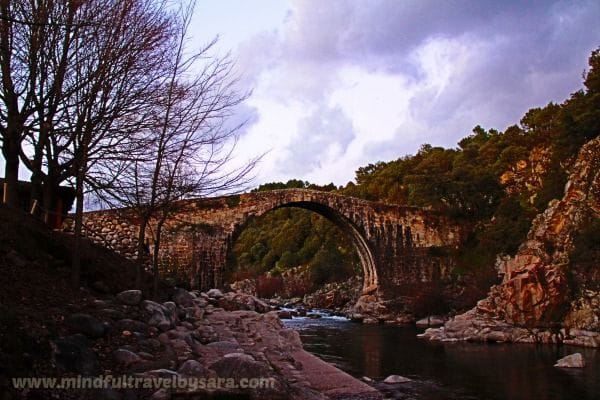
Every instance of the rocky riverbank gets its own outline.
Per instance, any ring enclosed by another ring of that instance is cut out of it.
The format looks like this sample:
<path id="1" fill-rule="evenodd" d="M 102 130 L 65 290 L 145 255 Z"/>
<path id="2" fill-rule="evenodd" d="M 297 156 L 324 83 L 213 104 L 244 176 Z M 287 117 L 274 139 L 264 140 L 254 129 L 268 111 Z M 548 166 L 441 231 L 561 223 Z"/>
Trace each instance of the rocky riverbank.
<path id="1" fill-rule="evenodd" d="M 299 296 L 290 296 L 290 290 L 286 291 L 271 298 L 265 298 L 263 301 L 275 307 L 297 308 L 301 310 L 316 309 L 323 309 L 328 310 L 333 314 L 346 316 L 350 317 L 354 311 L 354 307 L 360 297 L 362 285 L 362 278 L 357 276 L 341 282 L 336 282 L 328 283 L 309 293 Z M 246 279 L 232 284 L 230 288 L 241 294 L 245 294 L 253 296 L 257 296 L 257 288 L 256 281 L 251 279 Z M 284 281 L 291 285 L 290 281 Z"/>
<path id="2" fill-rule="evenodd" d="M 146 298 L 152 283 L 150 277 L 144 275 L 142 290 L 126 290 L 134 280 L 135 265 L 120 256 L 85 240 L 82 249 L 82 287 L 74 288 L 69 285 L 69 271 L 72 243 L 70 236 L 51 231 L 27 215 L 15 213 L 0 206 L 0 215 L 5 227 L 0 232 L 0 366 L 0 399 L 81 399 L 100 400 L 241 398 L 246 399 L 291 399 L 381 398 L 377 390 L 304 351 L 297 332 L 284 328 L 273 308 L 253 296 L 214 289 L 206 292 L 188 291 L 161 284 L 156 299 Z M 13 378 L 47 379 L 43 381 L 17 381 Z M 15 382 L 29 387 L 16 388 Z M 85 389 L 72 388 L 79 383 Z"/>
<path id="3" fill-rule="evenodd" d="M 497 319 L 482 317 L 473 310 L 449 320 L 440 328 L 428 328 L 424 333 L 417 336 L 428 340 L 449 342 L 460 341 L 497 343 L 530 343 L 563 344 L 587 347 L 600 347 L 600 332 L 570 328 L 547 329 L 519 327 Z"/>
<path id="4" fill-rule="evenodd" d="M 113 399 L 194 399 L 217 398 L 280 399 L 380 398 L 376 390 L 304 351 L 297 332 L 284 328 L 276 313 L 265 303 L 251 296 L 238 293 L 223 293 L 215 288 L 205 293 L 179 289 L 169 301 L 161 303 L 142 299 L 141 291 L 133 290 L 119 293 L 116 297 L 108 296 L 90 300 L 93 308 L 66 316 L 64 323 L 66 330 L 64 335 L 52 341 L 52 361 L 58 368 L 59 376 L 127 376 L 148 382 L 158 378 L 171 382 L 181 382 L 177 387 L 162 387 L 127 389 L 106 388 L 95 390 L 54 390 L 42 391 L 37 394 L 70 398 Z M 250 387 L 244 389 L 243 384 L 250 382 Z"/>
<path id="5" fill-rule="evenodd" d="M 428 330 L 421 336 L 433 340 L 472 340 L 477 341 L 561 343 L 600 348 L 600 285 L 598 274 L 591 270 L 580 271 L 574 262 L 576 245 L 575 240 L 583 225 L 600 215 L 600 139 L 596 138 L 583 146 L 571 171 L 562 200 L 552 200 L 547 209 L 534 220 L 526 241 L 522 244 L 514 257 L 498 258 L 498 268 L 503 277 L 502 283 L 491 288 L 488 297 L 478 302 L 476 307 L 446 323 L 442 328 Z"/>

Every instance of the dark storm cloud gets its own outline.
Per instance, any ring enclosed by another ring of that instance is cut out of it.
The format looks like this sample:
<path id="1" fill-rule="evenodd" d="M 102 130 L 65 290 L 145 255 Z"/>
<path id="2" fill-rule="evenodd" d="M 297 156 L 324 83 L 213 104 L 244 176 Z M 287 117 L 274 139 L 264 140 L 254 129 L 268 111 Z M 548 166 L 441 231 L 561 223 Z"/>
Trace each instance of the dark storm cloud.
<path id="1" fill-rule="evenodd" d="M 592 40 L 599 40 L 592 34 L 598 31 L 597 19 L 600 6 L 599 1 L 506 1 L 462 0 L 458 1 L 426 0 L 375 0 L 371 1 L 351 0 L 335 0 L 331 1 L 299 1 L 293 15 L 294 23 L 290 30 L 288 38 L 288 55 L 323 61 L 334 58 L 347 60 L 352 59 L 364 62 L 365 58 L 373 57 L 377 59 L 388 56 L 396 57 L 407 53 L 432 37 L 454 37 L 466 34 L 478 36 L 488 36 L 508 35 L 518 40 L 529 39 L 544 47 L 544 42 L 558 40 L 552 35 L 571 19 L 580 26 L 582 32 L 587 32 Z M 568 40 L 563 40 L 563 45 L 568 45 Z"/>
<path id="2" fill-rule="evenodd" d="M 518 121 L 529 108 L 544 105 L 550 101 L 560 102 L 581 87 L 581 77 L 591 51 L 600 45 L 600 1 L 591 1 L 375 0 L 331 0 L 327 1 L 299 1 L 295 3 L 281 32 L 253 39 L 252 49 L 265 49 L 249 58 L 255 71 L 272 75 L 272 95 L 283 101 L 290 99 L 326 110 L 332 106 L 330 94 L 338 88 L 340 73 L 344 68 L 353 67 L 369 73 L 396 76 L 406 82 L 405 92 L 397 95 L 408 97 L 408 110 L 411 120 L 392 127 L 395 136 L 378 139 L 376 131 L 365 142 L 359 165 L 381 159 L 391 159 L 415 151 L 422 142 L 452 147 L 476 125 L 502 130 Z M 302 121 L 297 125 L 298 136 L 306 139 L 303 147 L 294 140 L 286 149 L 294 162 L 287 166 L 291 177 L 324 168 L 320 163 L 328 140 L 335 142 L 334 131 L 314 129 L 328 120 L 344 120 L 324 113 L 311 115 L 310 122 Z M 345 150 L 358 133 L 351 131 L 339 147 Z M 434 80 L 449 66 L 450 70 L 447 80 L 441 83 Z M 346 129 L 356 129 L 352 122 L 354 115 L 348 114 Z M 427 58 L 431 53 L 444 56 Z"/>

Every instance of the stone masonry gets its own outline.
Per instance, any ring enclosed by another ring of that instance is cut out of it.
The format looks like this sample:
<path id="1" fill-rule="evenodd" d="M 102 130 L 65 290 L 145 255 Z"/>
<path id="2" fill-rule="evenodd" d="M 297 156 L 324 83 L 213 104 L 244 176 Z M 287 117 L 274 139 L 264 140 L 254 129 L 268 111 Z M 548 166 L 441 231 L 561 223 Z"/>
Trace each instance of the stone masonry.
<path id="1" fill-rule="evenodd" d="M 463 236 L 463 230 L 460 225 L 438 212 L 422 208 L 376 203 L 328 192 L 299 189 L 288 189 L 203 199 L 184 200 L 177 204 L 177 210 L 165 225 L 159 255 L 161 264 L 186 271 L 192 287 L 202 289 L 223 286 L 223 272 L 233 243 L 250 220 L 280 207 L 300 207 L 320 214 L 332 221 L 351 238 L 360 257 L 364 271 L 363 290 L 363 304 L 376 304 L 379 310 L 363 309 L 362 312 L 378 314 L 401 307 L 405 297 L 410 295 L 419 284 L 448 279 L 454 264 L 451 254 L 459 245 Z M 88 234 L 93 239 L 129 257 L 135 257 L 138 231 L 131 210 L 121 209 L 86 213 L 84 219 Z M 148 232 L 147 246 L 152 249 L 152 238 Z"/>

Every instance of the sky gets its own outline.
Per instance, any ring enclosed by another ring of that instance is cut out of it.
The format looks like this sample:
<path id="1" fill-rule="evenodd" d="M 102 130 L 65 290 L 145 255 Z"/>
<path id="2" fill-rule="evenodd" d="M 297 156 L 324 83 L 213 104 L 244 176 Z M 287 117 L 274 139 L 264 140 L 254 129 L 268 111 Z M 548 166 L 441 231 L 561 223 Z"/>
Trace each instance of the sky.
<path id="1" fill-rule="evenodd" d="M 239 75 L 238 90 L 252 93 L 236 111 L 234 121 L 245 121 L 236 150 L 236 163 L 266 152 L 256 172 L 255 184 L 293 179 L 307 180 L 314 183 L 344 185 L 353 178 L 358 167 L 415 153 L 423 143 L 452 148 L 477 125 L 502 130 L 518 122 L 527 109 L 565 100 L 572 93 L 582 88 L 582 78 L 590 52 L 600 46 L 600 1 L 369 0 L 198 0 L 190 33 L 190 45 L 202 45 L 218 35 L 219 41 L 212 51 L 219 57 L 229 53 L 236 63 L 236 70 Z"/>
<path id="2" fill-rule="evenodd" d="M 452 148 L 477 125 L 502 131 L 518 122 L 528 109 L 566 100 L 570 94 L 582 88 L 582 78 L 590 53 L 600 45 L 600 1 L 596 0 L 304 0 L 198 0 L 189 33 L 188 49 L 200 48 L 218 36 L 218 43 L 211 49 L 214 56 L 223 57 L 228 54 L 235 61 L 238 92 L 251 94 L 234 112 L 231 125 L 245 120 L 235 152 L 234 166 L 264 153 L 255 173 L 254 186 L 268 182 L 302 179 L 314 183 L 343 185 L 352 180 L 358 168 L 379 161 L 390 161 L 417 151 L 423 143 Z M 29 175 L 22 166 L 22 179 Z M 3 158 L 0 173 L 4 173 Z"/>

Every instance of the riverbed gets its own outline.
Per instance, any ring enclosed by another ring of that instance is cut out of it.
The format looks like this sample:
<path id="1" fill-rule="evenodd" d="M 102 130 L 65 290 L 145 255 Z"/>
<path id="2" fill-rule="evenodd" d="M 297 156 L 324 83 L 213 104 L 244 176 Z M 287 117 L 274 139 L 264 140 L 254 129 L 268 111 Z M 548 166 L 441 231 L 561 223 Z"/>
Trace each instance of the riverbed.
<path id="1" fill-rule="evenodd" d="M 324 313 L 320 319 L 298 318 L 283 321 L 286 326 L 299 332 L 305 349 L 356 377 L 367 377 L 374 380 L 374 386 L 385 392 L 388 397 L 402 399 L 502 399 L 544 400 L 551 399 L 595 400 L 600 399 L 600 350 L 566 346 L 515 344 L 445 343 L 424 341 L 415 336 L 423 331 L 414 327 L 403 327 L 384 325 L 367 325 L 352 322 L 342 317 L 331 317 Z M 557 359 L 575 352 L 581 352 L 588 364 L 582 369 L 561 369 L 553 367 Z M 385 377 L 393 374 L 410 378 L 413 382 L 391 385 L 380 383 Z"/>

